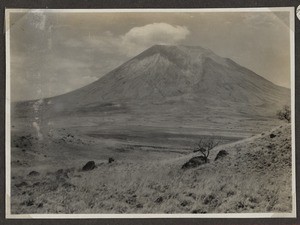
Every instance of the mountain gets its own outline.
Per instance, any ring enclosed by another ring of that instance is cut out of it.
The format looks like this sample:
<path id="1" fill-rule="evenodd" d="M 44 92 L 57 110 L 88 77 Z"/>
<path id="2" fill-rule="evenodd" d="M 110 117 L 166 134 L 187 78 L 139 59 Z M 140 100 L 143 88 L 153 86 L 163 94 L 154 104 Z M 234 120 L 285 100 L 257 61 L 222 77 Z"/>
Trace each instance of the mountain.
<path id="1" fill-rule="evenodd" d="M 195 46 L 186 46 L 154 45 L 140 54 L 110 72 L 95 82 L 82 88 L 66 94 L 52 98 L 47 99 L 48 105 L 54 105 L 55 111 L 73 110 L 92 105 L 112 103 L 129 103 L 134 105 L 136 103 L 146 104 L 151 103 L 166 103 L 171 101 L 174 104 L 204 104 L 218 107 L 229 105 L 240 110 L 241 106 L 245 106 L 244 112 L 248 108 L 261 107 L 265 109 L 271 107 L 273 111 L 275 106 L 278 108 L 285 104 L 289 104 L 290 95 L 289 89 L 278 86 L 258 75 L 252 71 L 239 65 L 230 59 L 221 57 L 217 55 L 210 50 Z"/>

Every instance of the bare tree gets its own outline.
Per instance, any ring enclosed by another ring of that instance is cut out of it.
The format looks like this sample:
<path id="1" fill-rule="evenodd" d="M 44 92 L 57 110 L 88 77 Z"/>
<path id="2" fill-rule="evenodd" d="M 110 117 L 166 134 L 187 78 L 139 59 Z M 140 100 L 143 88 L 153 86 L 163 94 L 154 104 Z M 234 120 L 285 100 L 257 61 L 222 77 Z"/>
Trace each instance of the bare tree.
<path id="1" fill-rule="evenodd" d="M 218 141 L 212 138 L 207 138 L 209 139 L 200 139 L 200 140 L 197 145 L 196 150 L 195 148 L 194 152 L 200 152 L 203 156 L 206 163 L 208 162 L 208 158 L 211 150 L 217 146 L 218 144 L 219 146 L 220 141 Z"/>
<path id="2" fill-rule="evenodd" d="M 287 105 L 286 105 L 282 108 L 284 109 L 279 110 L 277 113 L 277 117 L 281 120 L 286 120 L 289 124 L 291 121 L 291 110 L 289 106 Z"/>

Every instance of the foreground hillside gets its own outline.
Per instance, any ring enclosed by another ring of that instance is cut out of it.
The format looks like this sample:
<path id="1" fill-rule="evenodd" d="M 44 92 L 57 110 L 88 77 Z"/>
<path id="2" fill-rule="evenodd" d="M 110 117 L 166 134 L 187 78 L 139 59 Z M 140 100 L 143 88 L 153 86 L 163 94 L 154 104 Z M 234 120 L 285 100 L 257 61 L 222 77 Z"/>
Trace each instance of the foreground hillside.
<path id="1" fill-rule="evenodd" d="M 112 163 L 102 160 L 95 160 L 97 168 L 90 171 L 82 171 L 83 161 L 73 161 L 73 166 L 63 163 L 59 164 L 55 170 L 46 170 L 39 166 L 30 168 L 36 168 L 31 172 L 19 165 L 12 164 L 12 213 L 217 213 L 256 212 L 291 212 L 292 208 L 291 163 L 291 125 L 283 125 L 271 131 L 260 134 L 244 140 L 217 147 L 212 152 L 210 158 L 212 162 L 192 169 L 181 169 L 182 165 L 196 154 L 180 155 L 151 159 L 141 153 L 141 157 L 137 160 L 123 160 L 119 158 Z M 228 155 L 214 162 L 215 157 L 220 150 L 226 150 Z"/>

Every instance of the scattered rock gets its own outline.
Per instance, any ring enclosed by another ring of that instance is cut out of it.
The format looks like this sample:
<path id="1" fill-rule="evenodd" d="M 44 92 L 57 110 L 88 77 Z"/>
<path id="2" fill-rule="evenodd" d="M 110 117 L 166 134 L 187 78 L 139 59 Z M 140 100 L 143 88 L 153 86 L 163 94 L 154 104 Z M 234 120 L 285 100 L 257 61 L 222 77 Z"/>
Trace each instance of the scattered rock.
<path id="1" fill-rule="evenodd" d="M 57 170 L 55 174 L 57 179 L 64 178 L 70 178 L 68 176 L 68 172 L 62 169 L 58 169 L 60 170 Z"/>
<path id="2" fill-rule="evenodd" d="M 188 193 L 188 196 L 194 199 L 196 199 L 197 195 L 196 197 L 196 194 L 192 193 Z"/>
<path id="3" fill-rule="evenodd" d="M 270 134 L 270 138 L 272 138 L 276 137 L 276 135 L 272 133 Z"/>
<path id="4" fill-rule="evenodd" d="M 42 208 L 43 207 L 43 203 L 39 203 L 37 206 L 38 208 Z"/>
<path id="5" fill-rule="evenodd" d="M 211 203 L 215 198 L 215 196 L 211 195 L 207 195 L 209 196 L 205 197 L 203 203 L 206 204 L 206 205 Z"/>
<path id="6" fill-rule="evenodd" d="M 39 182 L 36 182 L 31 186 L 34 187 L 38 186 L 42 183 Z"/>
<path id="7" fill-rule="evenodd" d="M 58 188 L 58 184 L 56 183 L 51 183 L 49 184 L 48 184 L 50 192 L 51 191 L 56 191 Z"/>
<path id="8" fill-rule="evenodd" d="M 31 206 L 34 205 L 34 200 L 30 199 L 26 201 L 25 202 L 26 207 L 27 206 Z"/>
<path id="9" fill-rule="evenodd" d="M 96 165 L 95 167 L 95 162 L 94 161 L 90 161 L 88 162 L 84 165 L 82 169 L 83 171 L 87 171 L 95 169 Z"/>
<path id="10" fill-rule="evenodd" d="M 220 150 L 217 155 L 215 159 L 215 161 L 224 157 L 228 155 L 228 152 L 225 150 Z"/>
<path id="11" fill-rule="evenodd" d="M 143 208 L 143 205 L 139 203 L 139 204 L 136 205 L 136 208 Z"/>
<path id="12" fill-rule="evenodd" d="M 163 201 L 163 197 L 158 197 L 155 201 L 155 203 L 162 203 Z"/>
<path id="13" fill-rule="evenodd" d="M 235 193 L 234 191 L 231 191 L 227 192 L 227 197 L 233 196 Z"/>
<path id="14" fill-rule="evenodd" d="M 184 207 L 188 205 L 190 203 L 188 201 L 184 200 L 180 205 Z"/>
<path id="15" fill-rule="evenodd" d="M 25 148 L 31 146 L 32 146 L 32 142 L 33 138 L 31 135 L 25 135 L 27 136 L 14 137 L 13 139 L 13 143 L 15 147 L 20 148 Z"/>
<path id="16" fill-rule="evenodd" d="M 111 163 L 115 161 L 114 158 L 110 157 L 108 160 L 108 163 Z"/>
<path id="17" fill-rule="evenodd" d="M 28 184 L 28 183 L 24 181 L 18 184 L 15 184 L 15 186 L 19 188 L 20 187 L 27 186 Z"/>
<path id="18" fill-rule="evenodd" d="M 245 206 L 242 202 L 238 202 L 236 206 L 238 209 L 244 208 Z"/>
<path id="19" fill-rule="evenodd" d="M 63 174 L 63 169 L 60 169 L 56 171 L 57 176 L 59 174 Z"/>
<path id="20" fill-rule="evenodd" d="M 193 168 L 207 163 L 205 157 L 203 156 L 196 156 L 198 157 L 194 157 L 192 158 L 182 166 L 182 170 L 183 169 Z"/>
<path id="21" fill-rule="evenodd" d="M 136 196 L 132 196 L 130 197 L 126 200 L 126 204 L 127 203 L 132 205 L 136 203 Z"/>
<path id="22" fill-rule="evenodd" d="M 199 214 L 199 213 L 203 214 L 207 213 L 207 211 L 200 209 L 196 209 L 191 212 L 194 214 Z"/>
<path id="23" fill-rule="evenodd" d="M 62 184 L 62 188 L 63 187 L 67 189 L 75 188 L 75 185 L 72 184 L 68 182 L 66 182 Z"/>
<path id="24" fill-rule="evenodd" d="M 36 171 L 32 171 L 27 175 L 30 176 L 39 176 L 40 174 L 40 173 Z"/>
<path id="25" fill-rule="evenodd" d="M 57 176 L 59 177 L 56 177 L 57 182 L 60 183 L 65 183 L 66 181 L 67 180 L 63 177 Z"/>

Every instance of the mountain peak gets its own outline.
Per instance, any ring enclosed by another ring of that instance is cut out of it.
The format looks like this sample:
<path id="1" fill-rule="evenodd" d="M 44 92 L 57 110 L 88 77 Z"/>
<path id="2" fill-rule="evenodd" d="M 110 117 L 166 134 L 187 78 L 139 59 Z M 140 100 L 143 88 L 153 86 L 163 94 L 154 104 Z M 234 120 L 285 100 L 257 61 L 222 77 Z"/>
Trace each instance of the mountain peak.
<path id="1" fill-rule="evenodd" d="M 153 45 L 149 48 L 147 49 L 153 49 L 151 48 L 160 49 L 166 49 L 164 50 L 171 49 L 178 49 L 176 50 L 180 49 L 193 50 L 191 49 L 196 50 L 208 51 L 212 52 L 210 51 L 212 50 L 204 48 L 200 46 L 183 45 L 177 45 L 161 44 L 156 44 L 154 45 Z"/>
<path id="2" fill-rule="evenodd" d="M 204 48 L 200 46 L 176 45 L 164 45 L 158 44 L 152 46 L 133 58 L 133 60 L 145 60 L 150 58 L 150 57 L 154 58 L 159 57 L 163 58 L 181 68 L 186 68 L 192 65 L 197 65 L 195 64 L 202 65 L 207 59 L 212 60 L 223 66 L 227 66 L 227 60 L 224 58 L 217 55 L 209 49 Z"/>
<path id="3" fill-rule="evenodd" d="M 145 50 L 144 52 L 159 53 L 163 53 L 170 52 L 180 54 L 184 53 L 188 54 L 193 52 L 204 53 L 214 53 L 209 49 L 207 49 L 200 46 L 196 46 L 180 45 L 168 45 L 156 44 Z"/>

